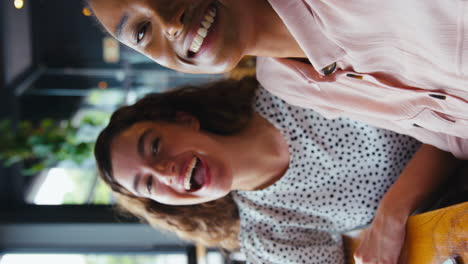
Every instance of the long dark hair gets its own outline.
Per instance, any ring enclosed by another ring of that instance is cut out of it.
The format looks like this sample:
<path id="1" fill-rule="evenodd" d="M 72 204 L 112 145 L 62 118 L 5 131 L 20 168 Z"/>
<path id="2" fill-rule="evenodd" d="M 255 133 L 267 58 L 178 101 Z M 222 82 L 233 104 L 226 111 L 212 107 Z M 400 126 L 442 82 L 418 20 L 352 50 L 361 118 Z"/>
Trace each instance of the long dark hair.
<path id="1" fill-rule="evenodd" d="M 253 110 L 252 106 L 256 88 L 258 84 L 254 78 L 245 78 L 239 81 L 233 80 L 224 80 L 199 86 L 185 86 L 173 91 L 156 94 L 149 94 L 133 105 L 120 108 L 112 116 L 109 124 L 100 134 L 97 140 L 94 153 L 101 178 L 107 183 L 116 194 L 121 208 L 134 214 L 154 226 L 170 230 L 187 239 L 195 240 L 209 246 L 217 245 L 229 249 L 235 248 L 237 244 L 238 223 L 239 219 L 237 209 L 230 195 L 214 201 L 196 205 L 176 206 L 162 204 L 146 198 L 137 197 L 128 191 L 113 178 L 110 148 L 112 140 L 118 135 L 138 122 L 149 121 L 157 121 L 174 122 L 177 114 L 181 112 L 189 113 L 199 119 L 201 130 L 221 135 L 231 135 L 244 129 L 252 117 Z"/>

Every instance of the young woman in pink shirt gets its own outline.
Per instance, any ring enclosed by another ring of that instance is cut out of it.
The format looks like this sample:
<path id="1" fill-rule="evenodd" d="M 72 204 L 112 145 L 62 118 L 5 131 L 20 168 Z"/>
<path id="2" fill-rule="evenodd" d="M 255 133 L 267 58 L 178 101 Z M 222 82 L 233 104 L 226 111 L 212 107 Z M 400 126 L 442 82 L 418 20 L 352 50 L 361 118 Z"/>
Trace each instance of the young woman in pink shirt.
<path id="1" fill-rule="evenodd" d="M 461 0 L 446 1 L 436 0 L 355 1 L 283 0 L 118 0 L 88 0 L 97 18 L 108 31 L 123 43 L 146 55 L 161 65 L 180 71 L 195 73 L 218 73 L 230 71 L 244 55 L 260 56 L 257 63 L 257 77 L 265 88 L 294 105 L 312 108 L 328 118 L 343 116 L 412 136 L 425 143 L 436 147 L 423 146 L 417 155 L 422 161 L 410 168 L 431 179 L 431 173 L 425 173 L 420 164 L 433 163 L 448 152 L 461 159 L 468 159 L 468 18 L 468 4 Z M 379 212 L 363 245 L 358 252 L 358 260 L 395 259 L 395 250 L 402 245 L 379 238 L 393 235 L 393 225 L 379 219 Z M 408 207 L 417 198 L 405 197 Z M 404 186 L 412 186 L 410 177 Z M 381 251 L 374 248 L 394 249 Z M 395 212 L 387 208 L 390 215 Z"/>

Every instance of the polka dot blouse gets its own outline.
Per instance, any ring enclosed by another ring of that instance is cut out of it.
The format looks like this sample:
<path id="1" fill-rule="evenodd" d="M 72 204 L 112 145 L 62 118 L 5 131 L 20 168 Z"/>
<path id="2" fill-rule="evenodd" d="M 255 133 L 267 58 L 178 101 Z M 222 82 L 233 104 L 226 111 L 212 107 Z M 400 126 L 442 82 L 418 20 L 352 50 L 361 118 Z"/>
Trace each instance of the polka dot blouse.
<path id="1" fill-rule="evenodd" d="M 231 193 L 239 209 L 241 228 L 239 238 L 241 249 L 245 254 L 249 263 L 344 263 L 341 237 L 340 233 L 348 231 L 370 223 L 380 200 L 395 180 L 420 145 L 417 141 L 411 138 L 344 118 L 328 120 L 311 110 L 292 106 L 263 89 L 258 89 L 256 99 L 256 111 L 273 124 L 284 136 L 289 146 L 290 156 L 289 168 L 283 177 L 274 184 L 262 190 L 254 191 L 236 191 Z"/>

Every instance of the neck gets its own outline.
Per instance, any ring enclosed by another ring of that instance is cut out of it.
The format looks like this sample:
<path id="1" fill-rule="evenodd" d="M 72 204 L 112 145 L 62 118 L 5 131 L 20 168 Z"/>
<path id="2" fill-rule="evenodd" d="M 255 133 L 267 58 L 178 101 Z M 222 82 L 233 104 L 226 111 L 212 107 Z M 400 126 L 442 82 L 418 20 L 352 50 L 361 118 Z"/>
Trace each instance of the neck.
<path id="1" fill-rule="evenodd" d="M 303 58 L 307 57 L 281 19 L 268 2 L 267 0 L 261 0 L 259 1 L 255 1 L 249 2 L 249 5 L 254 5 L 252 9 L 255 14 L 251 16 L 253 20 L 252 24 L 251 37 L 246 51 L 246 55 L 271 57 L 275 57 L 279 58 L 284 57 L 292 57 Z"/>
<path id="2" fill-rule="evenodd" d="M 272 125 L 257 113 L 255 113 L 248 127 L 231 139 L 230 146 L 232 161 L 233 174 L 234 176 L 232 190 L 256 190 L 265 188 L 272 184 L 281 178 L 288 167 L 289 163 L 289 153 L 288 146 L 280 132 Z"/>

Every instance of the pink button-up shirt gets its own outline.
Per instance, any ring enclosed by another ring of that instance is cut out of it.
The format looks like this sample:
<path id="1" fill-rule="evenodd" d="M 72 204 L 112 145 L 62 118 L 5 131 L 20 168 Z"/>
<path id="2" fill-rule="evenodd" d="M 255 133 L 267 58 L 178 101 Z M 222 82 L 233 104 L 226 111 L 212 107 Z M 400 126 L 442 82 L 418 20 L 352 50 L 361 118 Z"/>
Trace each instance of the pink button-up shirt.
<path id="1" fill-rule="evenodd" d="M 257 76 L 261 84 L 268 90 L 292 104 L 314 109 L 326 117 L 331 118 L 345 116 L 374 125 L 412 136 L 423 142 L 451 152 L 459 158 L 468 159 L 468 1 L 458 0 L 397 0 L 385 1 L 299 0 L 268 0 L 304 51 L 312 65 L 291 59 L 259 58 L 257 62 Z M 338 66 L 332 74 L 325 76 L 316 71 L 336 62 Z"/>

